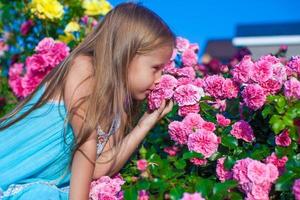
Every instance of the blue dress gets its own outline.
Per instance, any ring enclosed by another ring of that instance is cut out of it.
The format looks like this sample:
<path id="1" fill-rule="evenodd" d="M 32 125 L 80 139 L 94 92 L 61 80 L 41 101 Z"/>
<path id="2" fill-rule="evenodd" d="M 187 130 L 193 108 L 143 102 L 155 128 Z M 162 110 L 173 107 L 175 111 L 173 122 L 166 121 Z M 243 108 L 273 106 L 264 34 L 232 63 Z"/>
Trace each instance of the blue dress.
<path id="1" fill-rule="evenodd" d="M 41 107 L 35 110 L 19 122 L 0 132 L 0 199 L 7 200 L 14 200 L 19 199 L 24 200 L 47 199 L 51 200 L 68 199 L 69 187 L 71 173 L 70 168 L 70 163 L 72 155 L 72 149 L 75 141 L 73 131 L 69 123 L 64 123 L 66 113 L 66 109 L 63 103 L 58 104 L 58 102 L 50 101 Z M 33 97 L 20 112 L 23 112 L 30 108 L 38 99 L 46 88 L 42 86 Z M 66 129 L 65 136 L 63 126 Z"/>

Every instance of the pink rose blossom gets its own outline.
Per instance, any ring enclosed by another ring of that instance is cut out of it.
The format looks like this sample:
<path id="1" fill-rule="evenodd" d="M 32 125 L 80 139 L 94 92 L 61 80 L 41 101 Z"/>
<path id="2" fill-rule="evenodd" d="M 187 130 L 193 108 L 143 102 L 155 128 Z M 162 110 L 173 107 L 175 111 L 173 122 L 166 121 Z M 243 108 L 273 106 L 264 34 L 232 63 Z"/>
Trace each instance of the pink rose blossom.
<path id="1" fill-rule="evenodd" d="M 289 62 L 287 64 L 288 75 L 290 76 L 294 74 L 300 76 L 300 56 L 293 56 Z"/>
<path id="2" fill-rule="evenodd" d="M 284 95 L 289 98 L 291 98 L 300 99 L 300 83 L 296 78 L 292 77 L 284 83 Z"/>
<path id="3" fill-rule="evenodd" d="M 137 166 L 138 170 L 143 171 L 145 171 L 147 168 L 148 164 L 147 160 L 143 159 L 141 159 L 137 161 Z"/>
<path id="4" fill-rule="evenodd" d="M 182 85 L 193 84 L 193 79 L 186 77 L 181 77 L 179 78 L 178 79 L 178 85 Z"/>
<path id="5" fill-rule="evenodd" d="M 201 114 L 193 113 L 189 113 L 183 120 L 182 122 L 187 129 L 191 131 L 190 132 L 197 130 L 195 129 L 200 129 L 205 121 L 203 119 L 200 115 Z"/>
<path id="6" fill-rule="evenodd" d="M 278 169 L 280 175 L 283 174 L 283 173 L 285 169 L 286 162 L 288 161 L 288 157 L 286 156 L 281 157 L 283 158 L 278 158 L 274 152 L 272 154 L 265 159 L 265 163 L 270 163 L 276 166 Z"/>
<path id="7" fill-rule="evenodd" d="M 200 109 L 200 107 L 198 103 L 197 104 L 185 106 L 180 106 L 179 109 L 178 113 L 179 115 L 184 117 L 185 116 L 189 113 L 199 113 Z"/>
<path id="8" fill-rule="evenodd" d="M 205 120 L 202 124 L 202 128 L 205 130 L 212 132 L 215 131 L 216 127 L 215 129 L 215 124 L 211 122 L 207 122 Z"/>
<path id="9" fill-rule="evenodd" d="M 294 182 L 292 190 L 293 190 L 293 193 L 295 197 L 295 200 L 300 200 L 300 179 L 296 179 Z"/>
<path id="10" fill-rule="evenodd" d="M 180 144 L 186 144 L 188 139 L 188 134 L 189 136 L 190 132 L 184 123 L 178 121 L 174 121 L 170 123 L 168 127 L 168 132 L 172 140 Z"/>
<path id="11" fill-rule="evenodd" d="M 244 56 L 242 60 L 239 64 L 235 65 L 232 71 L 231 72 L 233 76 L 233 78 L 236 82 L 241 83 L 247 83 L 252 75 L 252 71 L 253 71 L 254 64 L 251 59 L 251 56 L 247 56 L 249 55 L 245 56 Z"/>
<path id="12" fill-rule="evenodd" d="M 235 84 L 231 79 L 225 79 L 223 83 L 222 90 L 224 98 L 225 97 L 230 99 L 232 98 L 236 98 L 238 94 L 239 89 L 238 88 Z"/>
<path id="13" fill-rule="evenodd" d="M 22 63 L 14 63 L 13 65 L 9 67 L 9 79 L 17 79 L 21 74 L 22 76 L 24 64 Z"/>
<path id="14" fill-rule="evenodd" d="M 230 132 L 235 138 L 244 140 L 244 141 L 248 142 L 252 142 L 254 140 L 254 136 L 253 131 L 251 127 L 246 121 L 242 120 L 240 120 L 232 125 L 232 130 Z"/>
<path id="15" fill-rule="evenodd" d="M 282 133 L 277 136 L 275 136 L 275 141 L 276 145 L 286 147 L 290 145 L 291 143 L 291 138 L 289 136 L 289 132 L 288 130 L 284 130 Z"/>
<path id="16" fill-rule="evenodd" d="M 270 163 L 266 164 L 260 162 L 256 160 L 253 160 L 249 158 L 245 158 L 247 159 L 238 160 L 234 166 L 232 170 L 233 174 L 233 178 L 239 182 L 240 188 L 244 191 L 246 195 L 246 199 L 260 200 L 261 199 L 269 199 L 268 195 L 271 189 L 272 184 L 277 180 L 279 174 L 276 166 Z"/>
<path id="17" fill-rule="evenodd" d="M 104 199 L 110 199 L 119 200 L 123 199 L 123 194 L 121 190 L 121 184 L 122 186 L 125 182 L 121 176 L 119 175 L 118 175 L 111 178 L 107 176 L 103 176 L 100 178 L 96 180 L 92 181 L 90 188 L 89 198 L 93 200 Z"/>
<path id="18" fill-rule="evenodd" d="M 177 76 L 182 77 L 186 77 L 192 80 L 194 80 L 196 77 L 196 73 L 193 67 L 184 67 L 182 68 L 178 68 L 177 71 Z"/>
<path id="19" fill-rule="evenodd" d="M 203 88 L 205 83 L 203 79 L 201 78 L 196 78 L 195 80 L 194 78 L 193 85 L 194 85 L 198 87 Z"/>
<path id="20" fill-rule="evenodd" d="M 164 152 L 165 152 L 170 156 L 176 156 L 177 152 L 181 151 L 180 150 L 177 146 L 172 146 L 170 147 L 166 147 L 164 148 Z"/>
<path id="21" fill-rule="evenodd" d="M 177 37 L 176 40 L 176 47 L 179 52 L 183 52 L 188 49 L 190 44 L 188 40 L 184 38 L 180 37 Z"/>
<path id="22" fill-rule="evenodd" d="M 251 182 L 253 182 L 259 184 L 269 180 L 270 175 L 270 171 L 269 170 L 266 166 L 266 165 L 258 161 L 254 160 L 250 162 L 247 168 L 247 176 Z"/>
<path id="23" fill-rule="evenodd" d="M 191 157 L 190 162 L 197 166 L 199 166 L 206 165 L 207 164 L 207 160 L 206 159 L 196 158 L 192 158 Z"/>
<path id="24" fill-rule="evenodd" d="M 272 63 L 265 59 L 261 59 L 254 63 L 253 71 L 251 79 L 256 82 L 259 83 L 265 82 L 266 81 L 272 77 L 273 73 L 272 67 Z"/>
<path id="25" fill-rule="evenodd" d="M 199 45 L 196 43 L 192 43 L 189 45 L 189 49 L 194 51 L 196 54 L 199 50 Z"/>
<path id="26" fill-rule="evenodd" d="M 200 153 L 205 157 L 203 158 L 207 158 L 209 157 L 217 151 L 219 143 L 220 143 L 220 139 L 212 132 L 207 131 L 203 129 L 199 129 L 195 132 L 189 135 L 187 144 L 190 151 L 194 151 L 198 153 Z"/>
<path id="27" fill-rule="evenodd" d="M 201 195 L 201 193 L 198 193 L 196 192 L 192 194 L 184 192 L 186 193 L 183 194 L 183 198 L 182 196 L 181 200 L 205 200 Z"/>
<path id="28" fill-rule="evenodd" d="M 177 74 L 177 70 L 178 70 L 175 66 L 175 62 L 173 61 L 168 62 L 165 66 L 164 64 L 163 72 L 166 74 L 176 75 Z"/>
<path id="29" fill-rule="evenodd" d="M 211 76 L 207 76 L 205 79 L 205 88 L 204 86 L 205 91 L 209 93 L 212 96 L 216 98 L 222 98 L 224 97 L 223 92 L 223 86 L 225 79 L 221 76 L 217 75 L 213 75 Z"/>
<path id="30" fill-rule="evenodd" d="M 180 107 L 181 106 L 193 105 L 199 102 L 200 98 L 205 95 L 204 94 L 203 89 L 193 85 L 189 84 L 185 85 L 182 85 L 178 87 L 175 89 L 174 98 Z"/>
<path id="31" fill-rule="evenodd" d="M 45 38 L 41 40 L 35 48 L 35 51 L 38 53 L 48 53 L 50 48 L 51 49 L 52 49 L 55 43 L 54 39 L 52 38 L 48 38 L 50 37 L 46 38 Z"/>
<path id="32" fill-rule="evenodd" d="M 226 118 L 222 115 L 221 114 L 217 114 L 216 117 L 217 118 L 217 122 L 220 126 L 227 127 L 231 122 L 231 120 Z"/>
<path id="33" fill-rule="evenodd" d="M 254 110 L 257 110 L 263 106 L 266 100 L 266 95 L 262 87 L 256 84 L 250 84 L 246 86 L 242 92 L 242 96 L 245 104 L 246 104 L 246 106 Z"/>
<path id="34" fill-rule="evenodd" d="M 227 106 L 226 101 L 227 100 L 223 100 L 217 99 L 213 102 L 209 102 L 214 104 L 211 106 L 216 109 L 218 109 L 222 112 L 224 112 L 225 111 Z"/>
<path id="35" fill-rule="evenodd" d="M 188 49 L 182 53 L 182 59 L 183 65 L 188 67 L 192 67 L 196 65 L 198 61 L 198 57 L 196 53 L 191 49 Z"/>
<path id="36" fill-rule="evenodd" d="M 238 181 L 239 181 L 240 184 L 248 183 L 249 181 L 248 174 L 247 176 L 248 170 L 248 166 L 252 159 L 248 158 L 244 158 L 246 159 L 239 160 L 236 162 L 232 169 L 233 174 L 233 178 Z"/>
<path id="37" fill-rule="evenodd" d="M 138 200 L 149 200 L 150 198 L 148 192 L 145 190 L 140 190 L 138 193 Z"/>
<path id="38" fill-rule="evenodd" d="M 225 157 L 222 157 L 217 160 L 216 172 L 218 179 L 222 182 L 224 182 L 226 180 L 232 179 L 232 172 L 226 169 L 225 169 L 224 165 Z"/>

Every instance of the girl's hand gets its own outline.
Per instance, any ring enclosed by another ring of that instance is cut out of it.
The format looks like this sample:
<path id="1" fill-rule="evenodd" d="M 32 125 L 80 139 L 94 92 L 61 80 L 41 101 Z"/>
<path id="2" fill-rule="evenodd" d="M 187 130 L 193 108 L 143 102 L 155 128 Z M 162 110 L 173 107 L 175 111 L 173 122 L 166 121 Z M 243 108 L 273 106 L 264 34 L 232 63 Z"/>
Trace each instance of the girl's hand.
<path id="1" fill-rule="evenodd" d="M 164 100 L 161 105 L 160 108 L 157 109 L 152 112 L 148 111 L 144 113 L 144 114 L 139 121 L 138 124 L 139 127 L 148 129 L 149 130 L 161 119 L 168 113 L 172 110 L 173 106 L 173 102 L 171 101 L 170 100 L 167 104 L 166 101 L 167 100 Z"/>

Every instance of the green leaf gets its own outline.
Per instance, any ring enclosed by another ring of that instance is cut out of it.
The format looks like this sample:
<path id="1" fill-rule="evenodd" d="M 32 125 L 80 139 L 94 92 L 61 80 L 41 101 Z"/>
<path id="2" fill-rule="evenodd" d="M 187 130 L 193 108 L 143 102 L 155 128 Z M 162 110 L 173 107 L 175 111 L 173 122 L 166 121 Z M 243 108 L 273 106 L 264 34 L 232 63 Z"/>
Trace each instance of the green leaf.
<path id="1" fill-rule="evenodd" d="M 282 120 L 278 120 L 272 124 L 272 130 L 276 133 L 274 134 L 279 134 L 286 126 Z"/>
<path id="2" fill-rule="evenodd" d="M 170 190 L 170 196 L 171 200 L 176 200 L 181 198 L 184 192 L 184 189 L 178 186 L 174 187 Z"/>
<path id="3" fill-rule="evenodd" d="M 201 153 L 193 152 L 187 152 L 183 154 L 183 159 L 198 158 L 203 158 L 204 157 Z"/>
<path id="4" fill-rule="evenodd" d="M 276 183 L 275 188 L 276 191 L 288 191 L 290 190 L 293 183 L 294 177 L 295 179 L 295 174 L 291 172 L 288 172 L 286 173 L 279 177 L 279 178 Z"/>
<path id="5" fill-rule="evenodd" d="M 181 159 L 180 159 L 178 160 L 174 163 L 174 164 L 177 169 L 184 169 L 186 167 L 186 163 L 185 160 Z"/>
<path id="6" fill-rule="evenodd" d="M 238 145 L 238 140 L 232 136 L 230 135 L 226 135 L 222 136 L 221 140 L 221 144 L 230 149 L 235 149 Z"/>
<path id="7" fill-rule="evenodd" d="M 224 162 L 224 165 L 225 169 L 230 170 L 232 168 L 236 161 L 236 159 L 235 159 L 231 156 L 227 156 L 227 157 Z"/>
<path id="8" fill-rule="evenodd" d="M 282 96 L 281 95 L 278 99 L 277 103 L 278 107 L 283 108 L 285 107 L 286 103 L 286 99 Z"/>
<path id="9" fill-rule="evenodd" d="M 138 196 L 137 191 L 135 187 L 131 187 L 126 189 L 125 188 L 124 195 L 124 199 L 127 200 L 137 199 Z"/>
<path id="10" fill-rule="evenodd" d="M 273 109 L 271 105 L 266 105 L 262 111 L 262 114 L 263 118 L 266 118 L 267 116 L 272 114 L 273 113 Z"/>
<path id="11" fill-rule="evenodd" d="M 208 198 L 212 192 L 213 188 L 215 182 L 211 180 L 207 179 L 200 179 L 196 184 L 195 188 L 198 193 L 199 191 L 202 195 L 204 197 Z"/>
<path id="12" fill-rule="evenodd" d="M 221 200 L 222 197 L 222 199 L 228 195 L 228 190 L 234 188 L 238 186 L 238 185 L 237 181 L 232 180 L 228 180 L 222 183 L 216 183 L 213 188 L 213 195 L 215 196 L 219 196 Z"/>
<path id="13" fill-rule="evenodd" d="M 139 190 L 144 190 L 142 189 L 148 190 L 150 187 L 150 182 L 144 179 L 143 179 L 139 181 L 138 181 L 136 185 L 136 188 Z"/>

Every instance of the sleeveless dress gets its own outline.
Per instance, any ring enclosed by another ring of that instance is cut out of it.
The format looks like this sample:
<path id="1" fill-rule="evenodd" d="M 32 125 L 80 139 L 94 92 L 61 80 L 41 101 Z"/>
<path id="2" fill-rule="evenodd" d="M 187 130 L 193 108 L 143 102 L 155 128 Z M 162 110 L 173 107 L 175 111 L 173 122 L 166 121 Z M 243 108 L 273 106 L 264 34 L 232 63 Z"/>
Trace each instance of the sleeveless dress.
<path id="1" fill-rule="evenodd" d="M 65 123 L 65 118 L 67 111 L 63 102 L 50 101 L 41 107 L 35 110 L 23 119 L 3 131 L 0 131 L 0 199 L 7 200 L 14 200 L 18 199 L 25 200 L 45 199 L 49 200 L 68 199 L 71 174 L 69 165 L 71 160 L 73 146 L 75 141 L 73 129 L 69 123 Z M 108 133 L 104 133 L 98 125 L 97 130 L 98 138 L 100 139 L 97 145 L 97 156 L 99 156 L 110 135 L 114 133 L 119 126 L 119 118 L 115 118 Z M 21 113 L 30 108 L 40 97 L 45 90 L 45 86 L 42 86 L 31 100 L 22 108 Z M 63 127 L 65 127 L 65 133 Z"/>

